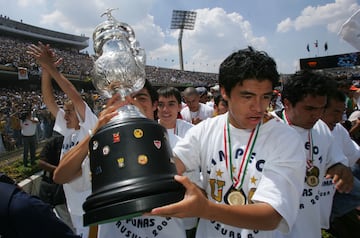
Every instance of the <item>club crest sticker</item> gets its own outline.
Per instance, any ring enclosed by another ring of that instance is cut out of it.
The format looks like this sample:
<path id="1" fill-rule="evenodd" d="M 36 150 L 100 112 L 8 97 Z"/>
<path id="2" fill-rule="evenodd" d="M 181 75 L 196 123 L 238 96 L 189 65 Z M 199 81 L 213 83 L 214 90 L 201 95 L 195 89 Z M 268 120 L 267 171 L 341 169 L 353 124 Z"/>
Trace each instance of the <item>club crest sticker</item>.
<path id="1" fill-rule="evenodd" d="M 135 129 L 133 132 L 134 137 L 137 138 L 142 138 L 143 136 L 143 131 L 140 129 Z"/>
<path id="2" fill-rule="evenodd" d="M 106 145 L 106 146 L 103 147 L 103 155 L 108 155 L 110 151 L 110 147 Z"/>
<path id="3" fill-rule="evenodd" d="M 160 149 L 161 147 L 161 141 L 159 140 L 154 140 L 154 144 L 157 149 Z"/>
<path id="4" fill-rule="evenodd" d="M 94 152 L 98 147 L 99 143 L 98 145 L 98 141 L 94 140 L 93 143 L 93 147 L 92 148 Z"/>
<path id="5" fill-rule="evenodd" d="M 126 160 L 122 157 L 117 159 L 118 165 L 119 168 L 123 168 L 125 166 L 124 161 Z"/>
<path id="6" fill-rule="evenodd" d="M 94 174 L 97 175 L 101 173 L 102 173 L 102 168 L 99 166 L 95 168 Z"/>
<path id="7" fill-rule="evenodd" d="M 120 142 L 120 136 L 119 132 L 117 133 L 113 133 L 113 143 L 117 143 Z"/>
<path id="8" fill-rule="evenodd" d="M 148 157 L 145 155 L 139 155 L 138 158 L 138 163 L 142 165 L 144 165 L 148 163 Z"/>

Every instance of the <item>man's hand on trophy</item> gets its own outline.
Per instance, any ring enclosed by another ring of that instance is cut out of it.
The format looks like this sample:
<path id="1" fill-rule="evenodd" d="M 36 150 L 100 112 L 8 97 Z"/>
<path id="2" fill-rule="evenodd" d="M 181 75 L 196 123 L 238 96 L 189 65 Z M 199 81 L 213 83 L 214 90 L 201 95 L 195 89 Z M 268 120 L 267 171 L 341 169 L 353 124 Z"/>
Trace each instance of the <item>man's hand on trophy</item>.
<path id="1" fill-rule="evenodd" d="M 57 56 L 55 52 L 51 49 L 49 44 L 45 45 L 41 42 L 39 42 L 37 46 L 33 44 L 32 44 L 26 48 L 28 49 L 26 52 L 34 57 L 39 64 L 45 69 L 47 70 L 56 68 L 58 66 L 63 62 L 63 58 L 57 58 Z"/>
<path id="2" fill-rule="evenodd" d="M 192 183 L 186 176 L 175 175 L 175 180 L 180 183 L 186 188 L 186 192 L 184 197 L 181 201 L 160 207 L 152 209 L 151 211 L 142 215 L 150 216 L 148 215 L 167 217 L 176 217 L 180 218 L 193 217 L 206 217 L 207 211 L 209 211 L 209 207 L 211 203 L 207 198 L 203 190 L 199 188 L 196 184 Z"/>

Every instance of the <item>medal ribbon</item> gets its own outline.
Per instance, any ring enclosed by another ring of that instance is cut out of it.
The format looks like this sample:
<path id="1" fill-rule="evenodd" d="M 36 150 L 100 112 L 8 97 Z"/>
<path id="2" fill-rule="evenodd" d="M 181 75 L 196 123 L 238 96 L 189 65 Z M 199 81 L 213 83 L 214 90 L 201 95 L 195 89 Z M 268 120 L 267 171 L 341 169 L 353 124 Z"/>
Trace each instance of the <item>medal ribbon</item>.
<path id="1" fill-rule="evenodd" d="M 282 116 L 283 122 L 284 120 L 286 124 L 291 125 L 291 123 L 286 114 L 285 115 L 285 110 L 282 111 Z"/>
<path id="2" fill-rule="evenodd" d="M 309 158 L 307 160 L 307 168 L 309 169 L 313 167 L 313 145 L 312 130 L 310 129 L 308 133 L 308 139 L 310 144 L 309 151 Z"/>
<path id="3" fill-rule="evenodd" d="M 310 144 L 309 153 L 309 158 L 307 160 L 307 168 L 309 169 L 313 167 L 313 142 L 312 133 L 312 129 L 309 129 L 308 135 L 308 139 Z M 286 114 L 284 109 L 282 112 L 282 120 L 285 121 L 286 124 L 291 125 L 291 123 Z"/>
<path id="4" fill-rule="evenodd" d="M 241 188 L 243 184 L 248 164 L 249 161 L 255 144 L 260 127 L 261 123 L 257 124 L 256 128 L 253 129 L 251 133 L 246 147 L 244 152 L 239 170 L 236 179 L 233 174 L 233 170 L 232 151 L 230 134 L 230 130 L 229 119 L 227 119 L 227 121 L 224 126 L 224 136 L 225 154 L 225 158 L 226 166 L 229 171 L 232 180 L 234 184 L 234 188 L 237 189 Z M 241 173 L 243 173 L 241 180 L 240 179 Z M 245 163 L 245 168 L 243 169 L 244 165 Z"/>

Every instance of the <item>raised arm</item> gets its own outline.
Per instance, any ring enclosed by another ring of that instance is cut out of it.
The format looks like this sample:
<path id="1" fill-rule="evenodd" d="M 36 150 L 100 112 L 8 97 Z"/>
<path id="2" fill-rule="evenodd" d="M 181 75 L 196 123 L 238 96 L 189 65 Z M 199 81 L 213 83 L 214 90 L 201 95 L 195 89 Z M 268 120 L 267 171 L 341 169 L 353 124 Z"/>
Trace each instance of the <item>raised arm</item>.
<path id="1" fill-rule="evenodd" d="M 65 76 L 58 71 L 56 67 L 62 60 L 63 58 L 57 59 L 55 54 L 49 45 L 45 45 L 39 42 L 38 46 L 34 45 L 30 45 L 27 52 L 35 57 L 36 60 L 40 63 L 41 67 L 47 71 L 56 82 L 62 90 L 71 100 L 76 110 L 79 114 L 83 122 L 85 119 L 85 110 L 86 106 L 81 96 L 74 86 L 69 80 L 65 78 Z M 50 83 L 51 86 L 51 80 Z"/>
<path id="2" fill-rule="evenodd" d="M 52 84 L 51 81 L 51 77 L 49 73 L 44 69 L 42 72 L 41 87 L 43 98 L 43 100 L 51 114 L 56 118 L 57 113 L 59 109 L 54 97 Z"/>

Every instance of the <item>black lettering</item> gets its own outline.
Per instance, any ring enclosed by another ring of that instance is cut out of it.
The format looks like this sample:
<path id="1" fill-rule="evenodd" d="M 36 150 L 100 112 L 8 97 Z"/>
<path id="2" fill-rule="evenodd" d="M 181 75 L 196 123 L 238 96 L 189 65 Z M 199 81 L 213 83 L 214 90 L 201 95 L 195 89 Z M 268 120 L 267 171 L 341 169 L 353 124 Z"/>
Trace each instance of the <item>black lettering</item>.
<path id="1" fill-rule="evenodd" d="M 223 151 L 219 151 L 219 159 L 220 163 L 222 161 L 224 161 L 225 157 L 225 155 Z M 216 163 L 215 161 L 215 163 L 214 166 Z"/>
<path id="2" fill-rule="evenodd" d="M 257 161 L 256 165 L 256 169 L 261 172 L 262 172 L 263 168 L 264 163 L 265 165 L 265 160 L 261 160 Z"/>
<path id="3" fill-rule="evenodd" d="M 221 232 L 222 235 L 226 235 L 227 233 L 227 229 L 223 228 L 222 227 Z"/>
<path id="4" fill-rule="evenodd" d="M 244 152 L 243 149 L 239 148 L 241 149 L 237 149 L 235 155 L 235 159 L 237 159 L 241 156 L 242 156 Z"/>
<path id="5" fill-rule="evenodd" d="M 121 221 L 117 221 L 116 224 L 117 228 L 119 228 L 121 224 Z"/>
<path id="6" fill-rule="evenodd" d="M 122 233 L 126 232 L 127 229 L 125 228 L 127 227 L 121 226 L 120 231 Z"/>
<path id="7" fill-rule="evenodd" d="M 317 155 L 319 153 L 319 149 L 318 146 L 313 146 L 313 154 Z"/>
<path id="8" fill-rule="evenodd" d="M 307 196 L 312 196 L 313 195 L 312 190 L 313 189 L 304 189 L 303 192 L 302 196 L 309 197 Z"/>
<path id="9" fill-rule="evenodd" d="M 215 228 L 216 230 L 220 230 L 221 227 L 219 223 L 216 223 Z"/>

